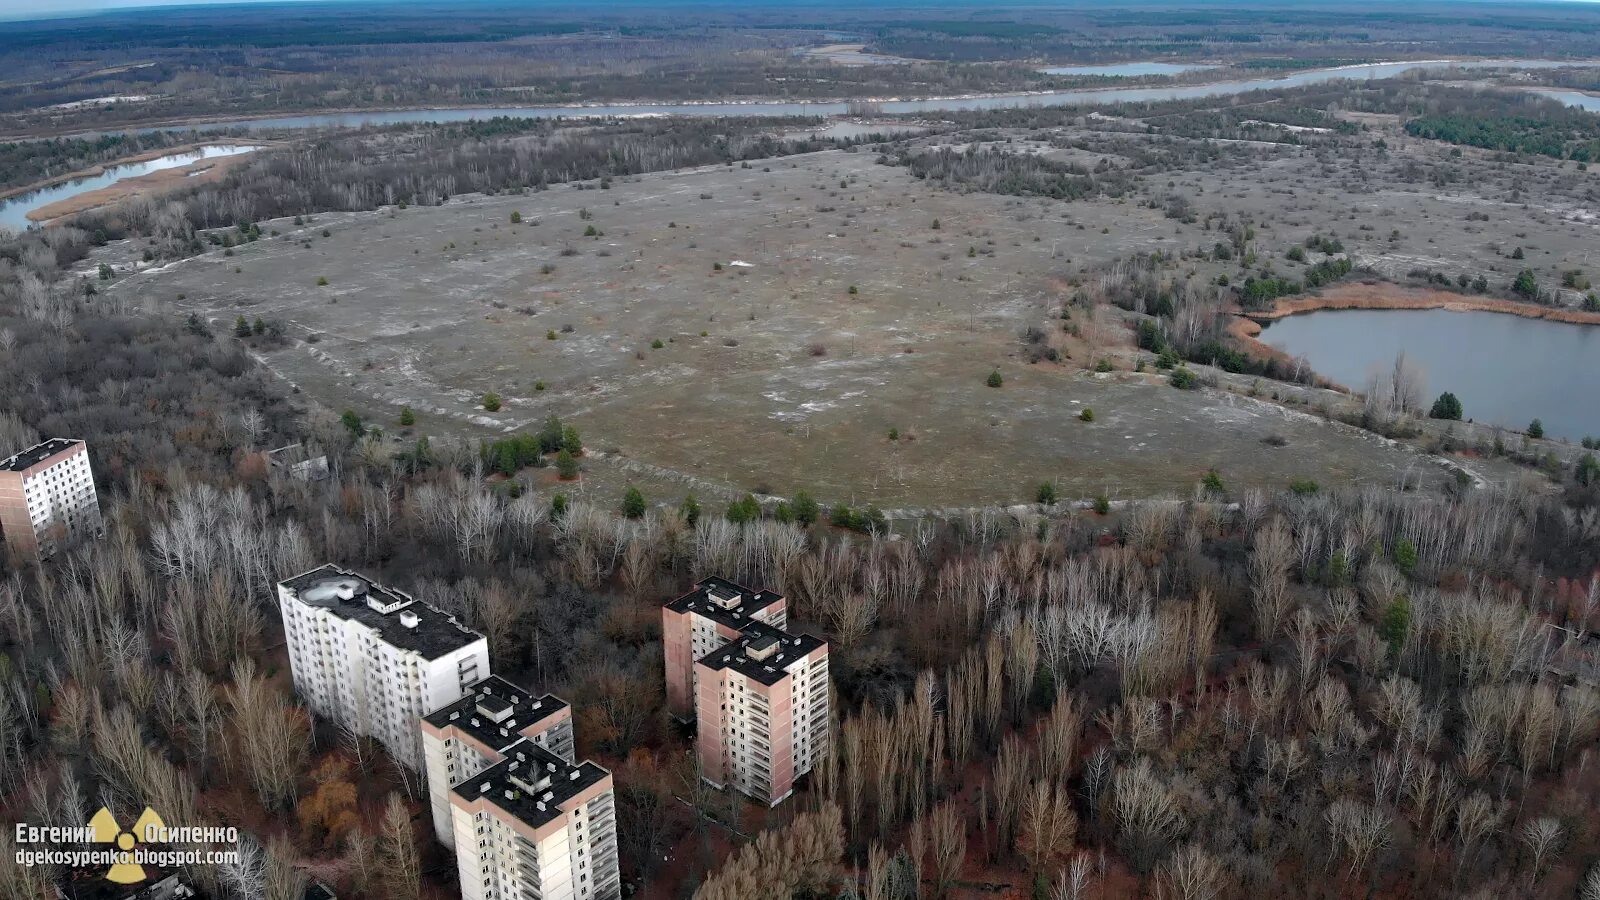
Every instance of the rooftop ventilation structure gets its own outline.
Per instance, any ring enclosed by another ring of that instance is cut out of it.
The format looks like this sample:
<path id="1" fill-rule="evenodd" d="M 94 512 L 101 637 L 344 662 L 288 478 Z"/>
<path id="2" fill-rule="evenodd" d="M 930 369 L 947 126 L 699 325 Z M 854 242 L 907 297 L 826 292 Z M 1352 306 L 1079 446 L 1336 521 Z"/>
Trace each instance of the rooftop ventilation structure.
<path id="1" fill-rule="evenodd" d="M 745 647 L 745 654 L 747 658 L 756 661 L 763 661 L 772 657 L 778 650 L 780 645 L 778 640 L 771 636 L 763 636 L 750 640 Z"/>

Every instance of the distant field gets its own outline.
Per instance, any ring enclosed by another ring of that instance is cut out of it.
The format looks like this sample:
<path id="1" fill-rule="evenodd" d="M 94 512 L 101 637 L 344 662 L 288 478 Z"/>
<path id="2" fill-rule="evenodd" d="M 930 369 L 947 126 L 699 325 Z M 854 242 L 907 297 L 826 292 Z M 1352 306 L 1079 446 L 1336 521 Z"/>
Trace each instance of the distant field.
<path id="1" fill-rule="evenodd" d="M 226 326 L 237 315 L 284 318 L 299 342 L 267 359 L 273 369 L 334 410 L 353 408 L 390 427 L 402 404 L 417 408 L 423 431 L 484 436 L 532 426 L 552 412 L 577 421 L 591 446 L 720 485 L 785 493 L 806 487 L 827 498 L 891 506 L 976 504 L 1030 499 L 1034 484 L 1055 479 L 1066 497 L 1185 492 L 1212 466 L 1235 483 L 1281 485 L 1296 477 L 1383 484 L 1429 467 L 1421 456 L 1260 401 L 1175 391 L 1154 375 L 1125 371 L 1100 377 L 1065 366 L 1023 363 L 1019 332 L 1054 318 L 1066 294 L 1061 276 L 1091 261 L 1178 242 L 1160 211 L 1110 201 L 1072 204 L 941 191 L 863 153 L 830 152 L 739 167 L 618 180 L 609 190 L 559 189 L 527 196 L 464 199 L 439 208 L 322 217 L 296 233 L 248 246 L 229 258 L 217 252 L 129 280 L 118 288 L 161 306 L 204 310 Z M 1109 313 L 1067 352 L 1114 354 L 1127 343 L 1127 329 Z M 498 415 L 474 407 L 490 389 L 508 398 Z M 994 368 L 1006 379 L 999 390 L 984 385 Z M 1097 413 L 1093 424 L 1076 418 L 1085 406 Z M 1285 448 L 1262 443 L 1272 434 L 1288 439 Z"/>

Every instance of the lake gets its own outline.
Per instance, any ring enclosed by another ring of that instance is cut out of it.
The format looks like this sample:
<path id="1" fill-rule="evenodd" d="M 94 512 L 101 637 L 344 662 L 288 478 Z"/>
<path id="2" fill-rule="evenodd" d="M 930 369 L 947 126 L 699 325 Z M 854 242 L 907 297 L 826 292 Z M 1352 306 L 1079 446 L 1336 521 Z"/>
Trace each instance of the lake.
<path id="1" fill-rule="evenodd" d="M 0 228 L 22 231 L 32 224 L 26 215 L 31 211 L 85 192 L 107 187 L 125 178 L 136 177 L 167 169 L 182 167 L 202 160 L 248 153 L 260 148 L 252 145 L 213 145 L 190 151 L 163 155 L 152 159 L 106 167 L 100 174 L 72 180 L 0 201 Z"/>
<path id="2" fill-rule="evenodd" d="M 911 114 L 1033 106 L 1080 106 L 1214 97 L 1348 79 L 1385 79 L 1415 71 L 1450 67 L 1464 69 L 1508 68 L 1529 69 L 1569 66 L 1600 66 L 1600 62 L 1499 59 L 1462 61 L 1439 60 L 1364 64 L 1305 71 L 1282 76 L 1202 84 L 1153 87 L 1136 87 L 1001 94 L 977 97 L 917 99 L 889 99 L 876 103 L 875 114 Z M 476 108 L 416 109 L 297 115 L 136 129 L 142 133 L 185 127 L 200 131 L 229 128 L 264 129 L 348 128 L 424 122 L 437 123 L 476 121 L 499 117 L 546 118 L 568 117 L 723 116 L 829 117 L 848 114 L 850 105 L 845 102 L 744 101 L 665 104 L 604 104 L 569 106 L 511 106 Z"/>
<path id="3" fill-rule="evenodd" d="M 1532 89 L 1534 92 L 1573 107 L 1578 107 L 1587 111 L 1600 112 L 1600 95 L 1588 94 L 1576 90 L 1558 89 Z"/>
<path id="4" fill-rule="evenodd" d="M 1390 367 L 1399 351 L 1425 375 L 1424 402 L 1428 406 L 1443 391 L 1452 391 L 1463 402 L 1466 417 L 1522 431 L 1535 418 L 1542 420 L 1547 436 L 1578 441 L 1587 435 L 1600 436 L 1600 391 L 1595 388 L 1595 363 L 1600 361 L 1600 326 L 1569 324 L 1482 311 L 1416 310 L 1331 310 L 1297 315 L 1278 320 L 1264 328 L 1259 339 L 1292 355 L 1305 357 L 1316 372 L 1352 389 L 1362 391 L 1373 372 Z"/>
<path id="5" fill-rule="evenodd" d="M 1053 75 L 1119 77 L 1142 76 L 1166 76 L 1216 68 L 1216 65 L 1200 64 L 1182 64 L 1151 62 L 1130 62 L 1114 64 L 1043 67 L 1037 70 L 1043 73 Z"/>

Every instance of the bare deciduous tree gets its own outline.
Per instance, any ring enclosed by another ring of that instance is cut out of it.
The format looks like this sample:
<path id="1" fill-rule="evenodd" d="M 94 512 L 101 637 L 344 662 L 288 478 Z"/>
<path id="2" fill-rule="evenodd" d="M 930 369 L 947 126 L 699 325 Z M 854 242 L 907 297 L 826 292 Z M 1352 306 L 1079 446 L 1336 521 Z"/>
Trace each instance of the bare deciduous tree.
<path id="1" fill-rule="evenodd" d="M 296 783 L 305 766 L 310 750 L 309 728 L 303 711 L 286 701 L 281 693 L 256 674 L 253 662 L 245 657 L 234 664 L 231 683 L 226 691 L 231 713 L 231 722 L 237 738 L 230 746 L 237 755 L 239 767 L 249 780 L 262 803 L 270 809 L 288 809 L 295 799 Z"/>
<path id="2" fill-rule="evenodd" d="M 1520 833 L 1521 840 L 1527 847 L 1532 857 L 1532 864 L 1530 876 L 1530 887 L 1538 882 L 1551 859 L 1561 848 L 1566 838 L 1566 830 L 1558 819 L 1551 817 L 1540 817 L 1525 824 Z"/>
<path id="3" fill-rule="evenodd" d="M 1186 824 L 1177 801 L 1168 787 L 1154 771 L 1148 759 L 1141 757 L 1132 764 L 1118 769 L 1114 775 L 1112 808 L 1117 827 L 1118 840 L 1136 871 L 1149 872 L 1165 850 L 1168 843 L 1179 834 Z"/>
<path id="4" fill-rule="evenodd" d="M 1156 879 L 1156 897 L 1160 900 L 1216 900 L 1223 892 L 1225 872 L 1220 862 L 1213 856 L 1195 844 L 1187 844 L 1163 860 L 1157 868 Z"/>
<path id="5" fill-rule="evenodd" d="M 1252 610 L 1257 637 L 1264 640 L 1276 637 L 1288 612 L 1290 602 L 1287 579 L 1292 558 L 1292 539 L 1286 527 L 1278 521 L 1257 532 L 1250 560 L 1250 571 Z"/>
<path id="6" fill-rule="evenodd" d="M 378 842 L 378 853 L 382 866 L 385 895 L 400 900 L 414 900 L 418 895 L 421 885 L 421 862 L 410 812 L 404 800 L 397 793 L 390 793 L 385 807 Z"/>
<path id="7" fill-rule="evenodd" d="M 1035 871 L 1048 871 L 1057 867 L 1073 853 L 1078 825 L 1077 815 L 1072 809 L 1070 791 L 1047 780 L 1038 780 L 1031 786 L 1024 802 L 1017 841 L 1018 851 Z"/>
<path id="8" fill-rule="evenodd" d="M 935 888 L 938 895 L 943 896 L 953 884 L 964 863 L 967 851 L 966 818 L 954 804 L 948 802 L 935 807 L 929 818 L 928 839 L 933 860 Z"/>

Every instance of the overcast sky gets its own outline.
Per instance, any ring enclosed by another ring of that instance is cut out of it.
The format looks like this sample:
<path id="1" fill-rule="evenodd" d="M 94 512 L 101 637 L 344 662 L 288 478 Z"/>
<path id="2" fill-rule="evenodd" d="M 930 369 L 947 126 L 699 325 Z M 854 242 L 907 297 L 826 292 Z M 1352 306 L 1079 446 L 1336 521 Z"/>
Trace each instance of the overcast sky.
<path id="1" fill-rule="evenodd" d="M 187 5 L 210 5 L 228 3 L 297 2 L 295 0 L 0 0 L 0 19 L 46 18 L 85 14 L 100 11 L 123 8 Z M 1573 2 L 1585 2 L 1585 0 L 1573 0 Z"/>
<path id="2" fill-rule="evenodd" d="M 138 7 L 192 5 L 208 5 L 225 2 L 231 3 L 286 2 L 286 0 L 0 0 L 0 19 L 44 18 L 83 14 L 112 9 Z"/>

